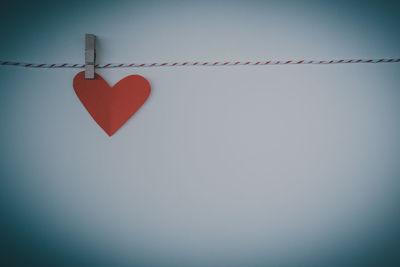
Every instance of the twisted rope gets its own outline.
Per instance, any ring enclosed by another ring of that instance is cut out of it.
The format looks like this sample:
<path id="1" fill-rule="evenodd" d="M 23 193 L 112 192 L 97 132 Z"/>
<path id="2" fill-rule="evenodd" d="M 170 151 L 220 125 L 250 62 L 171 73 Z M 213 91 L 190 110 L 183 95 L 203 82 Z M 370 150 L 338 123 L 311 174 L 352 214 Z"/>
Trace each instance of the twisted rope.
<path id="1" fill-rule="evenodd" d="M 220 61 L 216 62 L 176 62 L 154 63 L 119 63 L 97 64 L 94 66 L 97 68 L 108 68 L 147 67 L 166 67 L 189 66 L 225 66 L 248 65 L 256 66 L 271 65 L 303 64 L 336 64 L 359 63 L 391 63 L 400 62 L 400 58 L 383 58 L 381 59 L 351 59 L 329 60 L 283 60 L 276 61 L 272 60 L 260 61 L 230 61 L 224 62 Z M 73 64 L 69 63 L 47 64 L 27 63 L 7 61 L 0 60 L 0 65 L 14 66 L 34 68 L 84 68 L 86 64 Z"/>

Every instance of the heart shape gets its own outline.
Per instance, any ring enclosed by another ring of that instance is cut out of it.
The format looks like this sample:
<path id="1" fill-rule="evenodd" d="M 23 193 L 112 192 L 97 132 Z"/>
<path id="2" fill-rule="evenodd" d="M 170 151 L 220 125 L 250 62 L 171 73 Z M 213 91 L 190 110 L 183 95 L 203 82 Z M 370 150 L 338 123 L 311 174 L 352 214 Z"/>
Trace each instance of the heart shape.
<path id="1" fill-rule="evenodd" d="M 104 131 L 111 137 L 144 103 L 150 95 L 151 88 L 149 82 L 143 77 L 139 75 L 131 75 L 124 78 L 112 87 L 99 75 L 95 73 L 95 78 L 91 80 L 85 78 L 85 72 L 83 71 L 76 75 L 73 81 L 73 87 L 78 97 L 91 116 Z"/>

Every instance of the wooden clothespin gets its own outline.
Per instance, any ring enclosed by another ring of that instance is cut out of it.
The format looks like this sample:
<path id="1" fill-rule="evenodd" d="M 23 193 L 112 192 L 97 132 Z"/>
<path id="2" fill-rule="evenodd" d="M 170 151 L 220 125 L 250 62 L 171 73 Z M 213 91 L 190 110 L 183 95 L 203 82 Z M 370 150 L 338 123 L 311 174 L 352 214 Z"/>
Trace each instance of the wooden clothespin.
<path id="1" fill-rule="evenodd" d="M 95 75 L 95 70 L 96 52 L 96 48 L 95 44 L 96 40 L 96 36 L 93 34 L 85 34 L 85 79 L 94 79 Z"/>

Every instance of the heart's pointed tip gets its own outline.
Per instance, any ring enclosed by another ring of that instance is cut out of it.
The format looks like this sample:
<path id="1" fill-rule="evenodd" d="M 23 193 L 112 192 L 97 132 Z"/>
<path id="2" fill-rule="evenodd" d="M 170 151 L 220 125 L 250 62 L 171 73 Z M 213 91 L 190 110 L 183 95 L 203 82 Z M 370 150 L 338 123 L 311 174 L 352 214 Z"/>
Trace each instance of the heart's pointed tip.
<path id="1" fill-rule="evenodd" d="M 107 132 L 106 130 L 106 134 L 110 137 L 112 137 L 113 136 L 115 132 Z"/>
<path id="2" fill-rule="evenodd" d="M 114 130 L 109 129 L 111 130 L 104 130 L 109 137 L 111 137 L 116 133 L 118 129 L 117 130 L 113 129 Z"/>

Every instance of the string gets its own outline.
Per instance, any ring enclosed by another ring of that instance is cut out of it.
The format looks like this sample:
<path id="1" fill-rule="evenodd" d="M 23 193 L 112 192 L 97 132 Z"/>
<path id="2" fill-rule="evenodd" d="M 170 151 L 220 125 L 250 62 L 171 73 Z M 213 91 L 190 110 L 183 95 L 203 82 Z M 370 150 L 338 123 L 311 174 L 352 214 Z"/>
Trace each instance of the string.
<path id="1" fill-rule="evenodd" d="M 167 67 L 190 66 L 235 66 L 242 65 L 254 66 L 277 65 L 285 65 L 292 64 L 296 65 L 307 64 L 337 64 L 360 63 L 396 63 L 400 62 L 400 58 L 382 58 L 380 59 L 343 59 L 321 60 L 276 60 L 254 61 L 225 61 L 203 62 L 184 62 L 140 63 L 116 63 L 96 64 L 95 68 L 126 68 L 133 67 L 137 68 L 146 67 Z M 0 60 L 0 65 L 24 67 L 29 68 L 84 68 L 86 64 L 60 63 L 28 63 L 8 61 L 4 61 Z"/>

